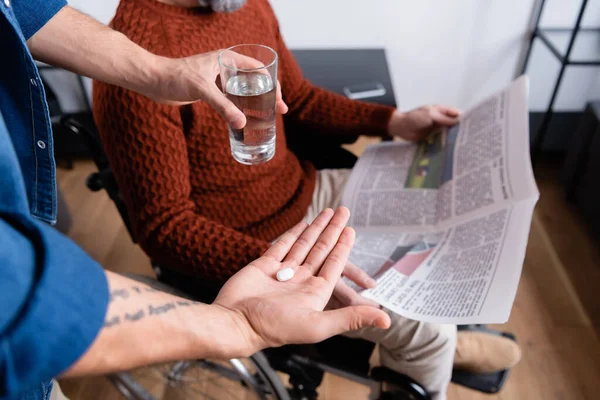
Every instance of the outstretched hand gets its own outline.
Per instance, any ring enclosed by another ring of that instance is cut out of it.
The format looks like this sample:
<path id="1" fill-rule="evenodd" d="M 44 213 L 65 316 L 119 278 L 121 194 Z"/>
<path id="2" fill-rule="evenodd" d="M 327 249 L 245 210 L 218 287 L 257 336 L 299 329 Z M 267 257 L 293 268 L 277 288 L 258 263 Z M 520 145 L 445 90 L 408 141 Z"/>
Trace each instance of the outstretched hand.
<path id="1" fill-rule="evenodd" d="M 263 348 L 292 343 L 308 343 L 321 341 L 337 334 L 367 326 L 386 328 L 390 325 L 389 315 L 374 307 L 363 305 L 350 306 L 323 312 L 345 267 L 356 235 L 352 229 L 345 226 L 349 217 L 348 209 L 341 207 L 335 213 L 330 209 L 324 210 L 309 227 L 306 223 L 300 223 L 281 237 L 264 255 L 241 270 L 226 282 L 213 304 L 228 310 L 236 322 L 237 334 L 242 341 L 240 351 L 250 354 Z M 287 267 L 294 269 L 295 275 L 291 280 L 282 283 L 276 280 L 276 272 Z"/>

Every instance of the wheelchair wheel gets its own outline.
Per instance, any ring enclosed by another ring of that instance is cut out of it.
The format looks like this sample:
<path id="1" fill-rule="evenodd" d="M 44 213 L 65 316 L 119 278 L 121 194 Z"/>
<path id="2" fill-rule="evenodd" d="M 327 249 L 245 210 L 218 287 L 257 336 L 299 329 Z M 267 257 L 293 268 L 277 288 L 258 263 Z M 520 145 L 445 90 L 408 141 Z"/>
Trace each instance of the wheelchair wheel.
<path id="1" fill-rule="evenodd" d="M 209 360 L 181 361 L 142 368 L 112 376 L 111 379 L 123 396 L 129 400 L 218 400 L 222 399 L 243 400 L 290 400 L 285 387 L 266 359 L 260 352 L 248 358 L 219 361 Z"/>

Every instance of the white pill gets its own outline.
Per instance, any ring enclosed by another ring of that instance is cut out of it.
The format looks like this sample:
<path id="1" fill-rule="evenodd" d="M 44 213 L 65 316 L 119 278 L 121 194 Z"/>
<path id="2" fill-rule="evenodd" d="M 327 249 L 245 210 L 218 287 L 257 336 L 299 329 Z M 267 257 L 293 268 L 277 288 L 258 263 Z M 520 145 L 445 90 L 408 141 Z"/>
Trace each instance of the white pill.
<path id="1" fill-rule="evenodd" d="M 293 278 L 295 273 L 293 269 L 291 268 L 285 268 L 283 269 L 278 271 L 276 275 L 277 280 L 281 282 L 284 282 L 289 280 Z"/>

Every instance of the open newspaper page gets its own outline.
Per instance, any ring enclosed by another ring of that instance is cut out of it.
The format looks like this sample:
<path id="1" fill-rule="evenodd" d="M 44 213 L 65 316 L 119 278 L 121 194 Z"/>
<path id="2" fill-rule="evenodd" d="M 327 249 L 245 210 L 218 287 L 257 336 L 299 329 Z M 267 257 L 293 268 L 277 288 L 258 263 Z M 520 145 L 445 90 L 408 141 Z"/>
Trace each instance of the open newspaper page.
<path id="1" fill-rule="evenodd" d="M 429 231 L 435 222 L 436 215 L 437 189 L 435 178 L 419 176 L 419 166 L 414 161 L 427 151 L 425 143 L 421 146 L 396 142 L 388 142 L 368 147 L 355 166 L 345 188 L 342 203 L 351 209 L 351 226 L 377 232 L 387 231 L 396 233 L 399 227 L 412 231 Z M 439 143 L 438 139 L 434 139 L 433 143 Z M 442 134 L 435 138 L 443 138 Z"/>
<path id="2" fill-rule="evenodd" d="M 533 174 L 529 155 L 528 92 L 528 79 L 522 76 L 506 89 L 487 99 L 465 113 L 461 118 L 460 123 L 447 131 L 443 172 L 437 199 L 436 222 L 438 226 L 455 224 L 486 212 L 492 211 L 503 205 L 513 204 L 517 201 L 539 197 Z"/>
<path id="3" fill-rule="evenodd" d="M 520 78 L 507 89 L 489 98 L 463 115 L 459 124 L 443 134 L 418 145 L 386 143 L 370 147 L 356 165 L 345 191 L 343 201 L 352 211 L 352 224 L 358 231 L 356 244 L 350 260 L 378 280 L 377 288 L 361 293 L 395 312 L 413 319 L 432 322 L 463 324 L 478 323 L 501 323 L 508 319 L 519 281 L 534 206 L 538 196 L 529 158 L 529 146 L 526 78 Z"/>
<path id="4" fill-rule="evenodd" d="M 488 323 L 502 323 L 508 320 L 516 292 L 521 272 L 533 209 L 536 200 L 525 200 L 491 213 L 460 224 L 440 232 L 421 234 L 400 234 L 395 237 L 396 245 L 387 247 L 388 256 L 375 255 L 372 248 L 363 247 L 367 240 L 378 242 L 375 233 L 358 233 L 357 246 L 351 256 L 351 261 L 360 266 L 367 265 L 366 271 L 378 281 L 377 288 L 363 291 L 362 295 L 373 300 L 399 314 L 412 319 L 430 322 L 461 324 Z M 389 238 L 383 242 L 389 245 L 394 241 Z"/>

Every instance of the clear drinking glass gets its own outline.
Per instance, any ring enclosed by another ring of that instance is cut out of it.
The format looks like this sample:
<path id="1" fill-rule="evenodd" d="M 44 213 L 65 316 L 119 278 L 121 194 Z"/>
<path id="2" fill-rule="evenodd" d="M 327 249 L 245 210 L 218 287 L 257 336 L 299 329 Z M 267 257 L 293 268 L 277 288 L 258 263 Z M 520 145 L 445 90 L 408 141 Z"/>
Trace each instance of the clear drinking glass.
<path id="1" fill-rule="evenodd" d="M 278 56 L 274 50 L 266 46 L 254 44 L 244 44 L 231 47 L 219 53 L 220 76 L 223 92 L 243 113 L 248 121 L 243 129 L 234 129 L 229 125 L 229 132 L 231 151 L 234 159 L 243 164 L 253 165 L 267 162 L 275 156 L 276 146 L 276 93 Z"/>

